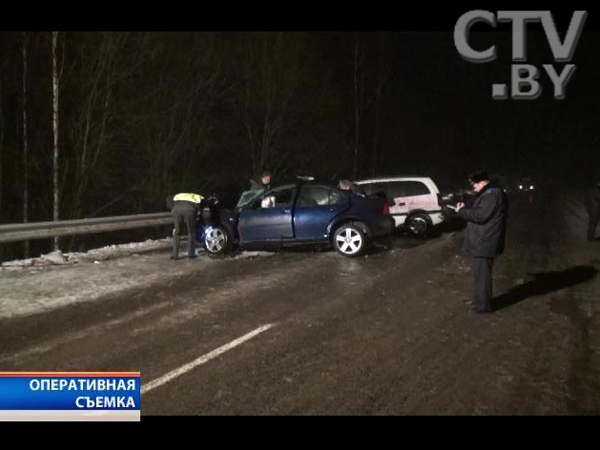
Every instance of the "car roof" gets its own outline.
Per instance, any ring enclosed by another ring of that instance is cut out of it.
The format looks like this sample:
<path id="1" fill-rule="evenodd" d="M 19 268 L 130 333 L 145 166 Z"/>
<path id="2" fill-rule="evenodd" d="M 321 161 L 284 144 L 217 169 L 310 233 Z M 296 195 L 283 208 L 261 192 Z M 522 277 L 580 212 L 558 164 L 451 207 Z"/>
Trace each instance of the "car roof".
<path id="1" fill-rule="evenodd" d="M 433 181 L 431 177 L 415 176 L 395 176 L 391 177 L 381 177 L 371 178 L 360 180 L 355 181 L 356 184 L 362 184 L 378 182 L 406 181 Z"/>
<path id="2" fill-rule="evenodd" d="M 325 187 L 327 188 L 338 189 L 336 185 L 327 181 L 316 180 L 314 181 L 297 180 L 293 182 L 285 182 L 281 184 L 277 184 L 276 186 L 273 186 L 269 189 L 270 191 L 275 189 L 295 187 L 304 186 Z"/>

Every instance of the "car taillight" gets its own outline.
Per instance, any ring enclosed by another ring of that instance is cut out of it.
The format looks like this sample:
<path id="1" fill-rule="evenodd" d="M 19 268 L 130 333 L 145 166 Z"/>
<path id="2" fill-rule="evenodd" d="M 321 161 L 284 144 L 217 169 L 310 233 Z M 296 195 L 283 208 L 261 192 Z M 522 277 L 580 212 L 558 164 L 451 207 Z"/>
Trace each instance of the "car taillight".
<path id="1" fill-rule="evenodd" d="M 438 204 L 441 208 L 442 204 L 442 196 L 439 192 L 437 195 Z"/>
<path id="2" fill-rule="evenodd" d="M 389 204 L 386 200 L 383 204 L 382 209 L 382 214 L 387 215 L 391 214 L 390 213 L 390 209 Z"/>

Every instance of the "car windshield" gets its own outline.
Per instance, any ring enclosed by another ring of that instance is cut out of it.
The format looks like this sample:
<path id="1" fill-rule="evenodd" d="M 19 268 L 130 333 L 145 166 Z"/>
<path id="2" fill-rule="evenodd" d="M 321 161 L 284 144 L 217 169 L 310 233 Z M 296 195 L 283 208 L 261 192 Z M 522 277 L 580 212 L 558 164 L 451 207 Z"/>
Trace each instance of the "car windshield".
<path id="1" fill-rule="evenodd" d="M 235 208 L 238 209 L 249 203 L 266 191 L 263 189 L 254 189 L 252 190 L 244 191 L 241 195 Z"/>

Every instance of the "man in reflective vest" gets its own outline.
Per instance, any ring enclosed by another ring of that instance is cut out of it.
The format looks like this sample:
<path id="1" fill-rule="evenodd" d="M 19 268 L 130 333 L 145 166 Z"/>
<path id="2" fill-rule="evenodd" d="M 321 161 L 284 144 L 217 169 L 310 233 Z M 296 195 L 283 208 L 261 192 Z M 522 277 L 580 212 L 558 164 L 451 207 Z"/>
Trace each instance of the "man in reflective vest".
<path id="1" fill-rule="evenodd" d="M 189 243 L 188 254 L 188 258 L 195 258 L 195 238 L 196 218 L 201 210 L 203 196 L 193 193 L 179 193 L 173 197 L 172 215 L 174 224 L 173 239 L 173 253 L 170 259 L 177 260 L 179 255 L 181 231 L 182 225 L 186 225 Z"/>

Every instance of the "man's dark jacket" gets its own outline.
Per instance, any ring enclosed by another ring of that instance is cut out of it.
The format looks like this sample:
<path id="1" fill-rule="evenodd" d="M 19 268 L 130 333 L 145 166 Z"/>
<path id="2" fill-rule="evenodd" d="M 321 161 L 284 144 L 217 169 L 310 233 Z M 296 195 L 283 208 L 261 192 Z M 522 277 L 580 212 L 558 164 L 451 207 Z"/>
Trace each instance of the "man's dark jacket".
<path id="1" fill-rule="evenodd" d="M 585 195 L 585 204 L 590 216 L 600 215 L 600 182 L 598 185 L 590 189 L 588 189 Z"/>
<path id="2" fill-rule="evenodd" d="M 468 221 L 466 229 L 463 246 L 463 250 L 466 255 L 476 257 L 486 257 L 490 258 L 503 254 L 505 241 L 508 206 L 505 194 L 501 188 L 492 186 L 488 184 L 477 196 L 470 205 L 459 210 L 458 215 Z"/>

